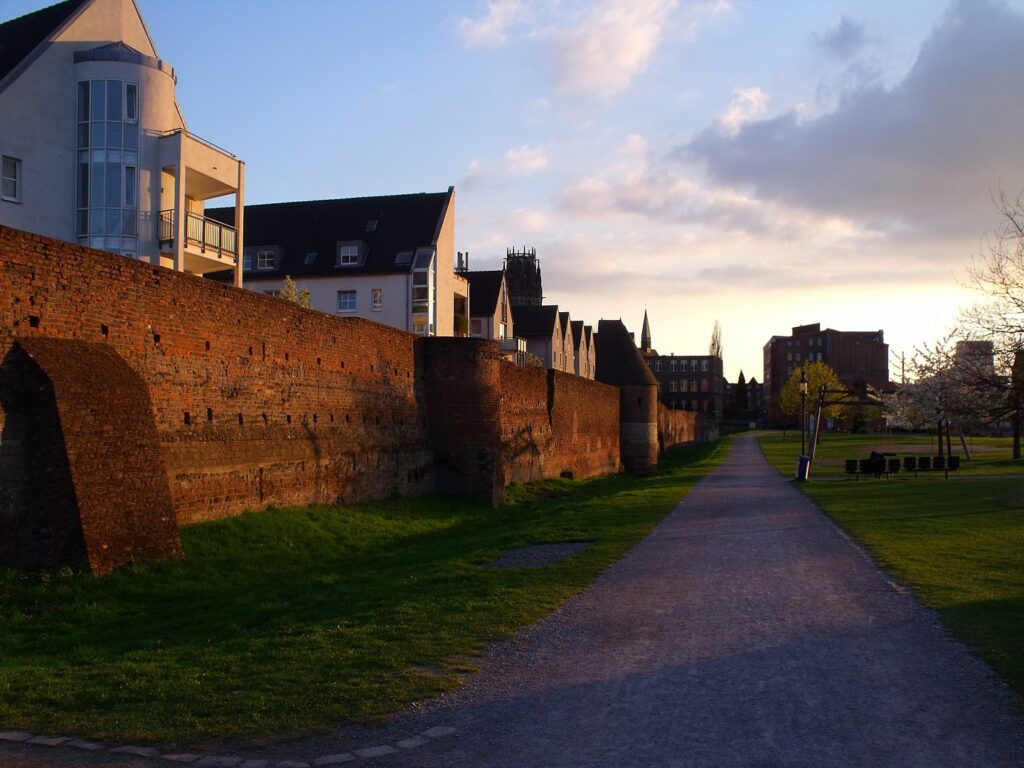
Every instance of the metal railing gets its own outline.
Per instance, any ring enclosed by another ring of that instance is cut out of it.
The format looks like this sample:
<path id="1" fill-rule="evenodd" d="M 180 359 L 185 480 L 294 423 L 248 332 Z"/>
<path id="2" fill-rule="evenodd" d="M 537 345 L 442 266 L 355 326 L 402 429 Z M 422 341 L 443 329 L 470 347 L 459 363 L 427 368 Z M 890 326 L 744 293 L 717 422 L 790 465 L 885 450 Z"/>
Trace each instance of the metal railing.
<path id="1" fill-rule="evenodd" d="M 215 220 L 207 218 L 191 212 L 186 212 L 185 237 L 186 246 L 191 245 L 198 246 L 202 253 L 212 249 L 219 257 L 230 256 L 237 264 L 237 232 L 234 228 Z M 173 242 L 176 230 L 175 210 L 161 210 L 158 224 L 159 228 L 158 235 L 160 242 Z"/>

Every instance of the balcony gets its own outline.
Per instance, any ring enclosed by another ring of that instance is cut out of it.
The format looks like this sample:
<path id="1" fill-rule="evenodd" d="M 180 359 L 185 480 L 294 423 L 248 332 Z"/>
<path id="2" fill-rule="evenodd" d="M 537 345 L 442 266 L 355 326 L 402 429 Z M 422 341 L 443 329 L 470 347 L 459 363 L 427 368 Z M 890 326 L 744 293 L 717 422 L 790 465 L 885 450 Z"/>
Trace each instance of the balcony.
<path id="1" fill-rule="evenodd" d="M 235 228 L 191 212 L 186 212 L 184 246 L 185 270 L 197 274 L 234 267 L 238 262 L 237 234 Z M 158 223 L 159 230 L 158 234 L 161 250 L 173 253 L 176 228 L 176 212 L 172 209 L 161 211 Z"/>

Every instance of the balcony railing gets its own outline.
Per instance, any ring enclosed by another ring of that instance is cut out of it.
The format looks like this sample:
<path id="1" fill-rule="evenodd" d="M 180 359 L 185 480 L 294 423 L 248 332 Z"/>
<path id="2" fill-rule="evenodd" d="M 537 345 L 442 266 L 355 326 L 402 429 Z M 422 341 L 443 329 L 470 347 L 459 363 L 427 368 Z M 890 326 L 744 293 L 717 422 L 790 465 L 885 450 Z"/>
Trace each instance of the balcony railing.
<path id="1" fill-rule="evenodd" d="M 211 219 L 187 211 L 186 216 L 185 237 L 186 245 L 198 246 L 199 250 L 203 252 L 212 251 L 220 257 L 230 256 L 237 264 L 237 234 L 235 228 Z M 159 239 L 161 243 L 174 241 L 176 229 L 175 211 L 171 209 L 160 212 L 159 227 Z"/>

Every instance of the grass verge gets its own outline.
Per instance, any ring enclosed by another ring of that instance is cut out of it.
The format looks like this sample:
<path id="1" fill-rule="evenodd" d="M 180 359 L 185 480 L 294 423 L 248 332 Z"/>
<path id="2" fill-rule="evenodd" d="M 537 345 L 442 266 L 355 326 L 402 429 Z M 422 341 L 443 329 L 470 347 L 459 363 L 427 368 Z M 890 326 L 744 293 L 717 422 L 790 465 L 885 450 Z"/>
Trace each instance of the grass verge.
<path id="1" fill-rule="evenodd" d="M 828 435 L 821 441 L 810 481 L 799 488 L 846 531 L 868 548 L 879 563 L 899 581 L 912 586 L 921 603 L 936 610 L 945 625 L 998 671 L 1024 702 L 1024 656 L 1021 652 L 1021 638 L 1024 634 L 1024 464 L 1009 459 L 1009 441 L 992 438 L 977 442 L 974 461 L 947 481 L 941 473 L 918 476 L 900 474 L 889 480 L 855 479 L 843 475 L 843 458 L 866 458 L 872 449 L 895 450 L 901 455 L 929 455 L 927 438 L 868 435 Z M 766 457 L 785 475 L 793 476 L 801 438 L 797 436 L 766 435 L 759 439 Z"/>
<path id="2" fill-rule="evenodd" d="M 69 572 L 0 572 L 0 726 L 107 740 L 194 745 L 213 737 L 245 739 L 322 730 L 346 721 L 368 721 L 455 687 L 468 657 L 549 613 L 634 545 L 728 452 L 724 443 L 675 449 L 655 474 L 643 477 L 621 475 L 584 481 L 554 480 L 510 489 L 508 503 L 497 509 L 463 500 L 434 496 L 346 506 L 273 509 L 182 529 L 185 559 L 159 568 L 136 567 L 101 579 Z M 564 541 L 592 542 L 585 552 L 560 563 L 539 568 L 497 569 L 482 567 L 509 548 Z"/>

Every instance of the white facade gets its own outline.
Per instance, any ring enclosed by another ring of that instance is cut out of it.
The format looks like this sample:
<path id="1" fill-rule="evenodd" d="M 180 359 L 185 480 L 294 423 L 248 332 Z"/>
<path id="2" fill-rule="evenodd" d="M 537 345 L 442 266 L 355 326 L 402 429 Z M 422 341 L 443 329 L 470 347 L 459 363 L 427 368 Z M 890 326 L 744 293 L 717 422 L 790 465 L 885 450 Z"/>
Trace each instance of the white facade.
<path id="1" fill-rule="evenodd" d="M 242 207 L 244 192 L 244 164 L 231 154 L 189 134 L 175 98 L 175 71 L 160 58 L 133 0 L 88 0 L 19 64 L 0 80 L 0 156 L 9 160 L 3 168 L 16 171 L 15 194 L 0 196 L 0 224 L 123 254 L 195 274 L 234 268 L 236 285 L 241 283 Z M 234 194 L 237 214 L 235 226 L 226 226 L 202 218 L 204 200 Z"/>

